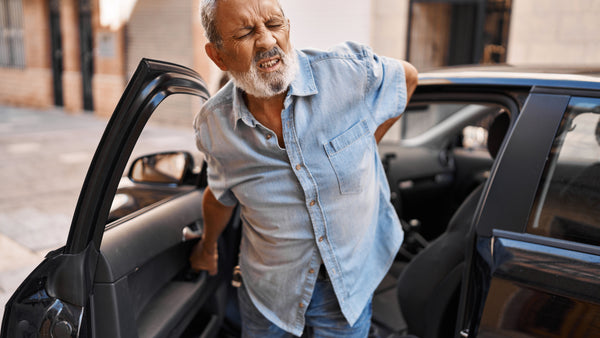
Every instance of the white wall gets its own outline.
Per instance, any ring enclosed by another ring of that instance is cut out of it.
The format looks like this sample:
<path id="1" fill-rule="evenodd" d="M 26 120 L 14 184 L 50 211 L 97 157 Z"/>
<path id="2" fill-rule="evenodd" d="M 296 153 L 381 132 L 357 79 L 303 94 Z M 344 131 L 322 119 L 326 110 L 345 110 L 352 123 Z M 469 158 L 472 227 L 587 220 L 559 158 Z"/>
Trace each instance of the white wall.
<path id="1" fill-rule="evenodd" d="M 281 4 L 286 15 L 291 21 L 291 39 L 295 48 L 314 48 L 325 49 L 335 44 L 349 40 L 369 44 L 371 33 L 371 0 L 280 0 Z"/>
<path id="2" fill-rule="evenodd" d="M 513 0 L 507 55 L 507 62 L 513 64 L 530 64 L 576 66 L 600 65 L 600 0 Z"/>
<path id="3" fill-rule="evenodd" d="M 387 56 L 402 59 L 406 59 L 406 40 L 408 27 L 409 5 L 409 0 L 373 0 L 372 8 L 371 45 L 376 53 Z"/>

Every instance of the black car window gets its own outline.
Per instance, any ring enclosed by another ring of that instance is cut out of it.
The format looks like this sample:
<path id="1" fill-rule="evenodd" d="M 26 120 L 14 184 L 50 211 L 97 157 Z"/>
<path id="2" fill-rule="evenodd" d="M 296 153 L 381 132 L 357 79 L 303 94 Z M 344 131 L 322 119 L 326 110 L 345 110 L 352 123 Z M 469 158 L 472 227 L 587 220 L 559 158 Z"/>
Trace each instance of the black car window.
<path id="1" fill-rule="evenodd" d="M 595 245 L 600 245 L 600 99 L 582 98 L 573 98 L 570 102 L 551 150 L 529 219 L 527 229 L 529 233 Z"/>

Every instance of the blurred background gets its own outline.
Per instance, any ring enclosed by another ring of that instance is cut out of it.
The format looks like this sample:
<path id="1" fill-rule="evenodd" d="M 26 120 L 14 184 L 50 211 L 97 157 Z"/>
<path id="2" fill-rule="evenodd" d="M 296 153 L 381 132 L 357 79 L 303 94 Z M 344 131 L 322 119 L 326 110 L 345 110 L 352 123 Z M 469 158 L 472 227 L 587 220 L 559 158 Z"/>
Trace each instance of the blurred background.
<path id="1" fill-rule="evenodd" d="M 207 58 L 204 51 L 205 40 L 199 17 L 199 0 L 0 0 L 0 159 L 0 310 L 14 290 L 48 251 L 64 245 L 81 186 L 91 159 L 108 119 L 141 58 L 159 59 L 187 66 L 201 74 L 212 92 L 217 91 L 222 74 Z M 284 10 L 291 22 L 291 39 L 296 48 L 326 48 L 349 39 L 370 45 L 378 54 L 409 60 L 421 71 L 446 66 L 507 63 L 516 65 L 574 67 L 600 67 L 600 0 L 280 0 Z M 162 110 L 153 115 L 154 125 L 142 139 L 147 141 L 139 153 L 161 149 L 194 148 L 191 122 L 201 103 L 185 97 L 170 97 Z"/>
<path id="2" fill-rule="evenodd" d="M 42 108 L 59 107 L 68 112 L 87 112 L 102 116 L 110 115 L 141 57 L 155 58 L 182 64 L 197 70 L 211 87 L 216 90 L 220 74 L 210 63 L 204 52 L 205 41 L 199 17 L 199 0 L 0 0 L 0 104 Z M 280 0 L 292 26 L 292 40 L 297 48 L 325 48 L 348 39 L 368 44 L 379 54 L 408 60 L 421 70 L 450 65 L 506 63 L 512 64 L 573 66 L 600 65 L 600 0 L 423 0 Z"/>

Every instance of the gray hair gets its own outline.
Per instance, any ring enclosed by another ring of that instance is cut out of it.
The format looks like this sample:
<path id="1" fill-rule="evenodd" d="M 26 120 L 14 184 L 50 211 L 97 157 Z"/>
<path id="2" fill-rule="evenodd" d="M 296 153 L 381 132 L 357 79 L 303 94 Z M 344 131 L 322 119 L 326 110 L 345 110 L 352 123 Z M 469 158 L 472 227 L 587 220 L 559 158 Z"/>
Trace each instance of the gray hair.
<path id="1" fill-rule="evenodd" d="M 217 0 L 202 0 L 200 7 L 202 24 L 205 31 L 205 35 L 209 42 L 214 43 L 218 47 L 222 47 L 222 38 L 217 30 L 216 19 Z"/>
<path id="2" fill-rule="evenodd" d="M 219 0 L 202 0 L 200 6 L 202 24 L 205 31 L 205 36 L 207 37 L 208 41 L 214 44 L 219 48 L 222 47 L 222 38 L 217 29 L 216 19 L 216 15 L 217 5 Z M 279 0 L 276 0 L 282 13 L 285 16 Z"/>

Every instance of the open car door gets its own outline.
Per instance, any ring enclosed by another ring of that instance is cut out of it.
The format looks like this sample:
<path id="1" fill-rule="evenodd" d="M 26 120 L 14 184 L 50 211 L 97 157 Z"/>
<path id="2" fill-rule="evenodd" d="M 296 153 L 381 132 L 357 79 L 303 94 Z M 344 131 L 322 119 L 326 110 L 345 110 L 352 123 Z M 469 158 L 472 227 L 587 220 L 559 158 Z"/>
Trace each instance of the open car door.
<path id="1" fill-rule="evenodd" d="M 201 202 L 203 189 L 200 178 L 180 192 L 106 225 L 120 180 L 137 141 L 149 118 L 160 104 L 172 94 L 191 95 L 203 103 L 210 97 L 205 84 L 194 70 L 173 64 L 143 59 L 132 77 L 109 122 L 94 156 L 81 191 L 66 244 L 63 248 L 51 252 L 17 290 L 7 304 L 2 325 L 1 337 L 160 337 L 190 335 L 216 336 L 224 310 L 222 273 L 215 277 L 187 273 L 189 253 L 193 243 L 182 239 L 182 230 L 189 226 L 202 230 Z M 194 139 L 190 120 L 189 137 Z M 232 271 L 227 267 L 220 267 L 220 271 Z"/>

